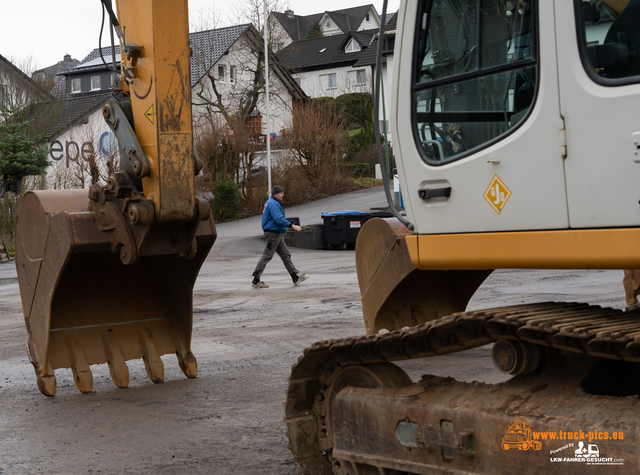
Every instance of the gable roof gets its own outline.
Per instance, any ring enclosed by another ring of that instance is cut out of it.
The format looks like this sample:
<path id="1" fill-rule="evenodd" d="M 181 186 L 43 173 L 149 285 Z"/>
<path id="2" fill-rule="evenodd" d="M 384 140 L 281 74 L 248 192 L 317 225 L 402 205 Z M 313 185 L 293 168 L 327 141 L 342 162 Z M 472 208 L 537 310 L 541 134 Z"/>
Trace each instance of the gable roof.
<path id="1" fill-rule="evenodd" d="M 39 84 L 27 75 L 10 61 L 1 55 L 0 56 L 0 67 L 5 73 L 14 77 L 16 81 L 22 83 L 37 95 L 39 99 L 44 101 L 53 99 L 51 95 L 41 88 Z"/>
<path id="2" fill-rule="evenodd" d="M 48 138 L 56 137 L 62 134 L 79 123 L 85 123 L 89 116 L 102 108 L 106 100 L 112 96 L 111 91 L 95 91 L 82 94 L 75 94 L 71 97 L 64 100 L 51 101 L 35 105 L 29 113 L 29 117 L 33 122 L 33 126 Z"/>
<path id="3" fill-rule="evenodd" d="M 368 32 L 353 32 L 345 34 L 295 42 L 278 52 L 279 59 L 285 66 L 293 70 L 315 70 L 341 66 L 347 66 L 356 63 L 364 52 L 369 49 L 369 45 L 374 36 L 374 30 L 368 30 Z M 354 38 L 362 47 L 361 52 L 346 53 L 344 49 L 350 38 Z"/>
<path id="4" fill-rule="evenodd" d="M 377 33 L 370 46 L 360 57 L 355 65 L 356 67 L 375 65 L 377 60 L 378 38 Z M 385 26 L 385 37 L 395 37 L 395 32 L 397 25 L 398 12 L 395 12 Z M 387 51 L 383 51 L 383 61 L 384 63 L 385 57 L 390 53 Z"/>
<path id="5" fill-rule="evenodd" d="M 191 60 L 191 86 L 193 87 L 220 59 L 240 38 L 245 32 L 256 29 L 250 24 L 244 24 L 242 25 L 215 29 L 198 32 L 190 33 L 190 45 L 193 52 L 193 56 Z"/>
<path id="6" fill-rule="evenodd" d="M 365 17 L 372 9 L 376 11 L 372 4 L 357 7 L 329 12 L 325 12 L 326 15 L 330 17 L 343 32 L 346 33 L 352 30 L 357 30 L 365 19 Z"/>
<path id="7" fill-rule="evenodd" d="M 32 79 L 40 75 L 47 79 L 54 79 L 63 71 L 74 67 L 81 62 L 80 61 L 72 58 L 69 54 L 65 54 L 63 60 L 58 62 L 53 65 L 37 70 L 32 73 Z"/>
<path id="8" fill-rule="evenodd" d="M 300 41 L 305 39 L 310 29 L 312 24 L 323 19 L 327 14 L 345 34 L 351 30 L 355 30 L 360 26 L 371 9 L 375 12 L 375 7 L 371 4 L 366 5 L 339 10 L 304 16 L 278 12 L 272 12 L 271 14 L 280 24 L 293 41 Z"/>
<path id="9" fill-rule="evenodd" d="M 243 35 L 247 40 L 258 48 L 262 48 L 262 36 L 251 23 L 233 27 L 223 28 L 190 34 L 190 40 L 194 58 L 191 61 L 191 82 L 192 88 L 214 66 Z M 295 100 L 304 100 L 307 96 L 275 55 L 270 55 L 270 70 L 283 84 Z"/>

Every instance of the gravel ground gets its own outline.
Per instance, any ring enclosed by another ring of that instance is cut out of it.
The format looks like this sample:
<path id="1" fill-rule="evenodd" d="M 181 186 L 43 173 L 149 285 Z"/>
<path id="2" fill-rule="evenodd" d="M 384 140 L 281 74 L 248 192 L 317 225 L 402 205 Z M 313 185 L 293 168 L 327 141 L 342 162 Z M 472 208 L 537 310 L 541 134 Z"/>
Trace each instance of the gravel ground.
<path id="1" fill-rule="evenodd" d="M 317 251 L 292 249 L 294 264 L 312 277 L 299 287 L 293 286 L 277 256 L 268 267 L 262 279 L 271 284 L 269 289 L 258 290 L 250 288 L 251 273 L 262 251 L 259 216 L 217 226 L 219 236 L 195 286 L 193 351 L 198 360 L 199 377 L 190 381 L 181 374 L 174 356 L 164 356 L 166 382 L 155 385 L 148 380 L 142 361 L 130 361 L 130 387 L 118 390 L 112 382 L 106 365 L 94 366 L 94 393 L 81 395 L 75 387 L 70 370 L 57 370 L 58 391 L 54 399 L 41 396 L 25 348 L 26 336 L 14 263 L 0 264 L 0 474 L 79 474 L 83 473 L 164 474 L 297 474 L 288 450 L 283 415 L 286 384 L 291 366 L 304 349 L 315 341 L 364 334 L 353 251 Z M 469 304 L 469 309 L 548 300 L 584 301 L 623 309 L 622 271 L 495 271 Z M 476 350 L 401 364 L 415 380 L 425 373 L 452 376 L 465 381 L 499 382 L 505 379 L 491 365 L 488 346 Z M 378 188 L 335 197 L 286 210 L 288 216 L 299 216 L 302 224 L 320 223 L 320 212 L 384 206 L 384 193 Z"/>

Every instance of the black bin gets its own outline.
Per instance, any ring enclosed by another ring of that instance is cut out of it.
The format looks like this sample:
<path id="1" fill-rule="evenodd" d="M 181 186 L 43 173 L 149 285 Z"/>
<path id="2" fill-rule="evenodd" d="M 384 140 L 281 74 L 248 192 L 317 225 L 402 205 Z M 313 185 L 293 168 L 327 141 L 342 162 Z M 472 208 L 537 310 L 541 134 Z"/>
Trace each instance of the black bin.
<path id="1" fill-rule="evenodd" d="M 371 214 L 358 211 L 348 210 L 350 211 L 342 211 L 327 213 L 323 211 L 322 215 L 324 230 L 325 247 L 333 249 L 337 248 L 344 249 L 354 249 L 356 240 L 359 232 L 366 221 L 371 218 Z"/>

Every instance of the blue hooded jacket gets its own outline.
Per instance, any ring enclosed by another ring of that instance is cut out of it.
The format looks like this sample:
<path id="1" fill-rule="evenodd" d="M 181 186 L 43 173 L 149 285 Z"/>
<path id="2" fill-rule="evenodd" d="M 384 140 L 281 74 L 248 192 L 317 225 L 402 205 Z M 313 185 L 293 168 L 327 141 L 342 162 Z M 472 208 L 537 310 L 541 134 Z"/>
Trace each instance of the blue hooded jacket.
<path id="1" fill-rule="evenodd" d="M 287 220 L 286 220 L 284 211 L 280 203 L 275 198 L 271 197 L 264 205 L 262 219 L 262 229 L 265 231 L 279 232 L 280 234 L 284 234 L 286 229 L 293 225 Z"/>

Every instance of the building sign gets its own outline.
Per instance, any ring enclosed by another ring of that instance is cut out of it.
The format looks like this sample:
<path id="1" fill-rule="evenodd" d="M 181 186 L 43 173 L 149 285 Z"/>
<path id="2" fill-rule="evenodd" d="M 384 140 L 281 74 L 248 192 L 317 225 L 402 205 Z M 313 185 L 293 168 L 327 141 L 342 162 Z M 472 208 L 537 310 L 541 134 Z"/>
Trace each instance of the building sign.
<path id="1" fill-rule="evenodd" d="M 88 141 L 80 144 L 72 140 L 66 140 L 63 144 L 60 140 L 55 140 L 50 143 L 50 158 L 58 163 L 61 159 L 66 159 L 66 166 L 68 169 L 70 161 L 76 161 L 80 158 L 87 161 L 96 155 L 96 149 L 93 143 Z M 112 156 L 118 149 L 118 145 L 115 136 L 110 132 L 104 132 L 101 136 L 98 142 L 98 152 L 105 158 Z"/>

